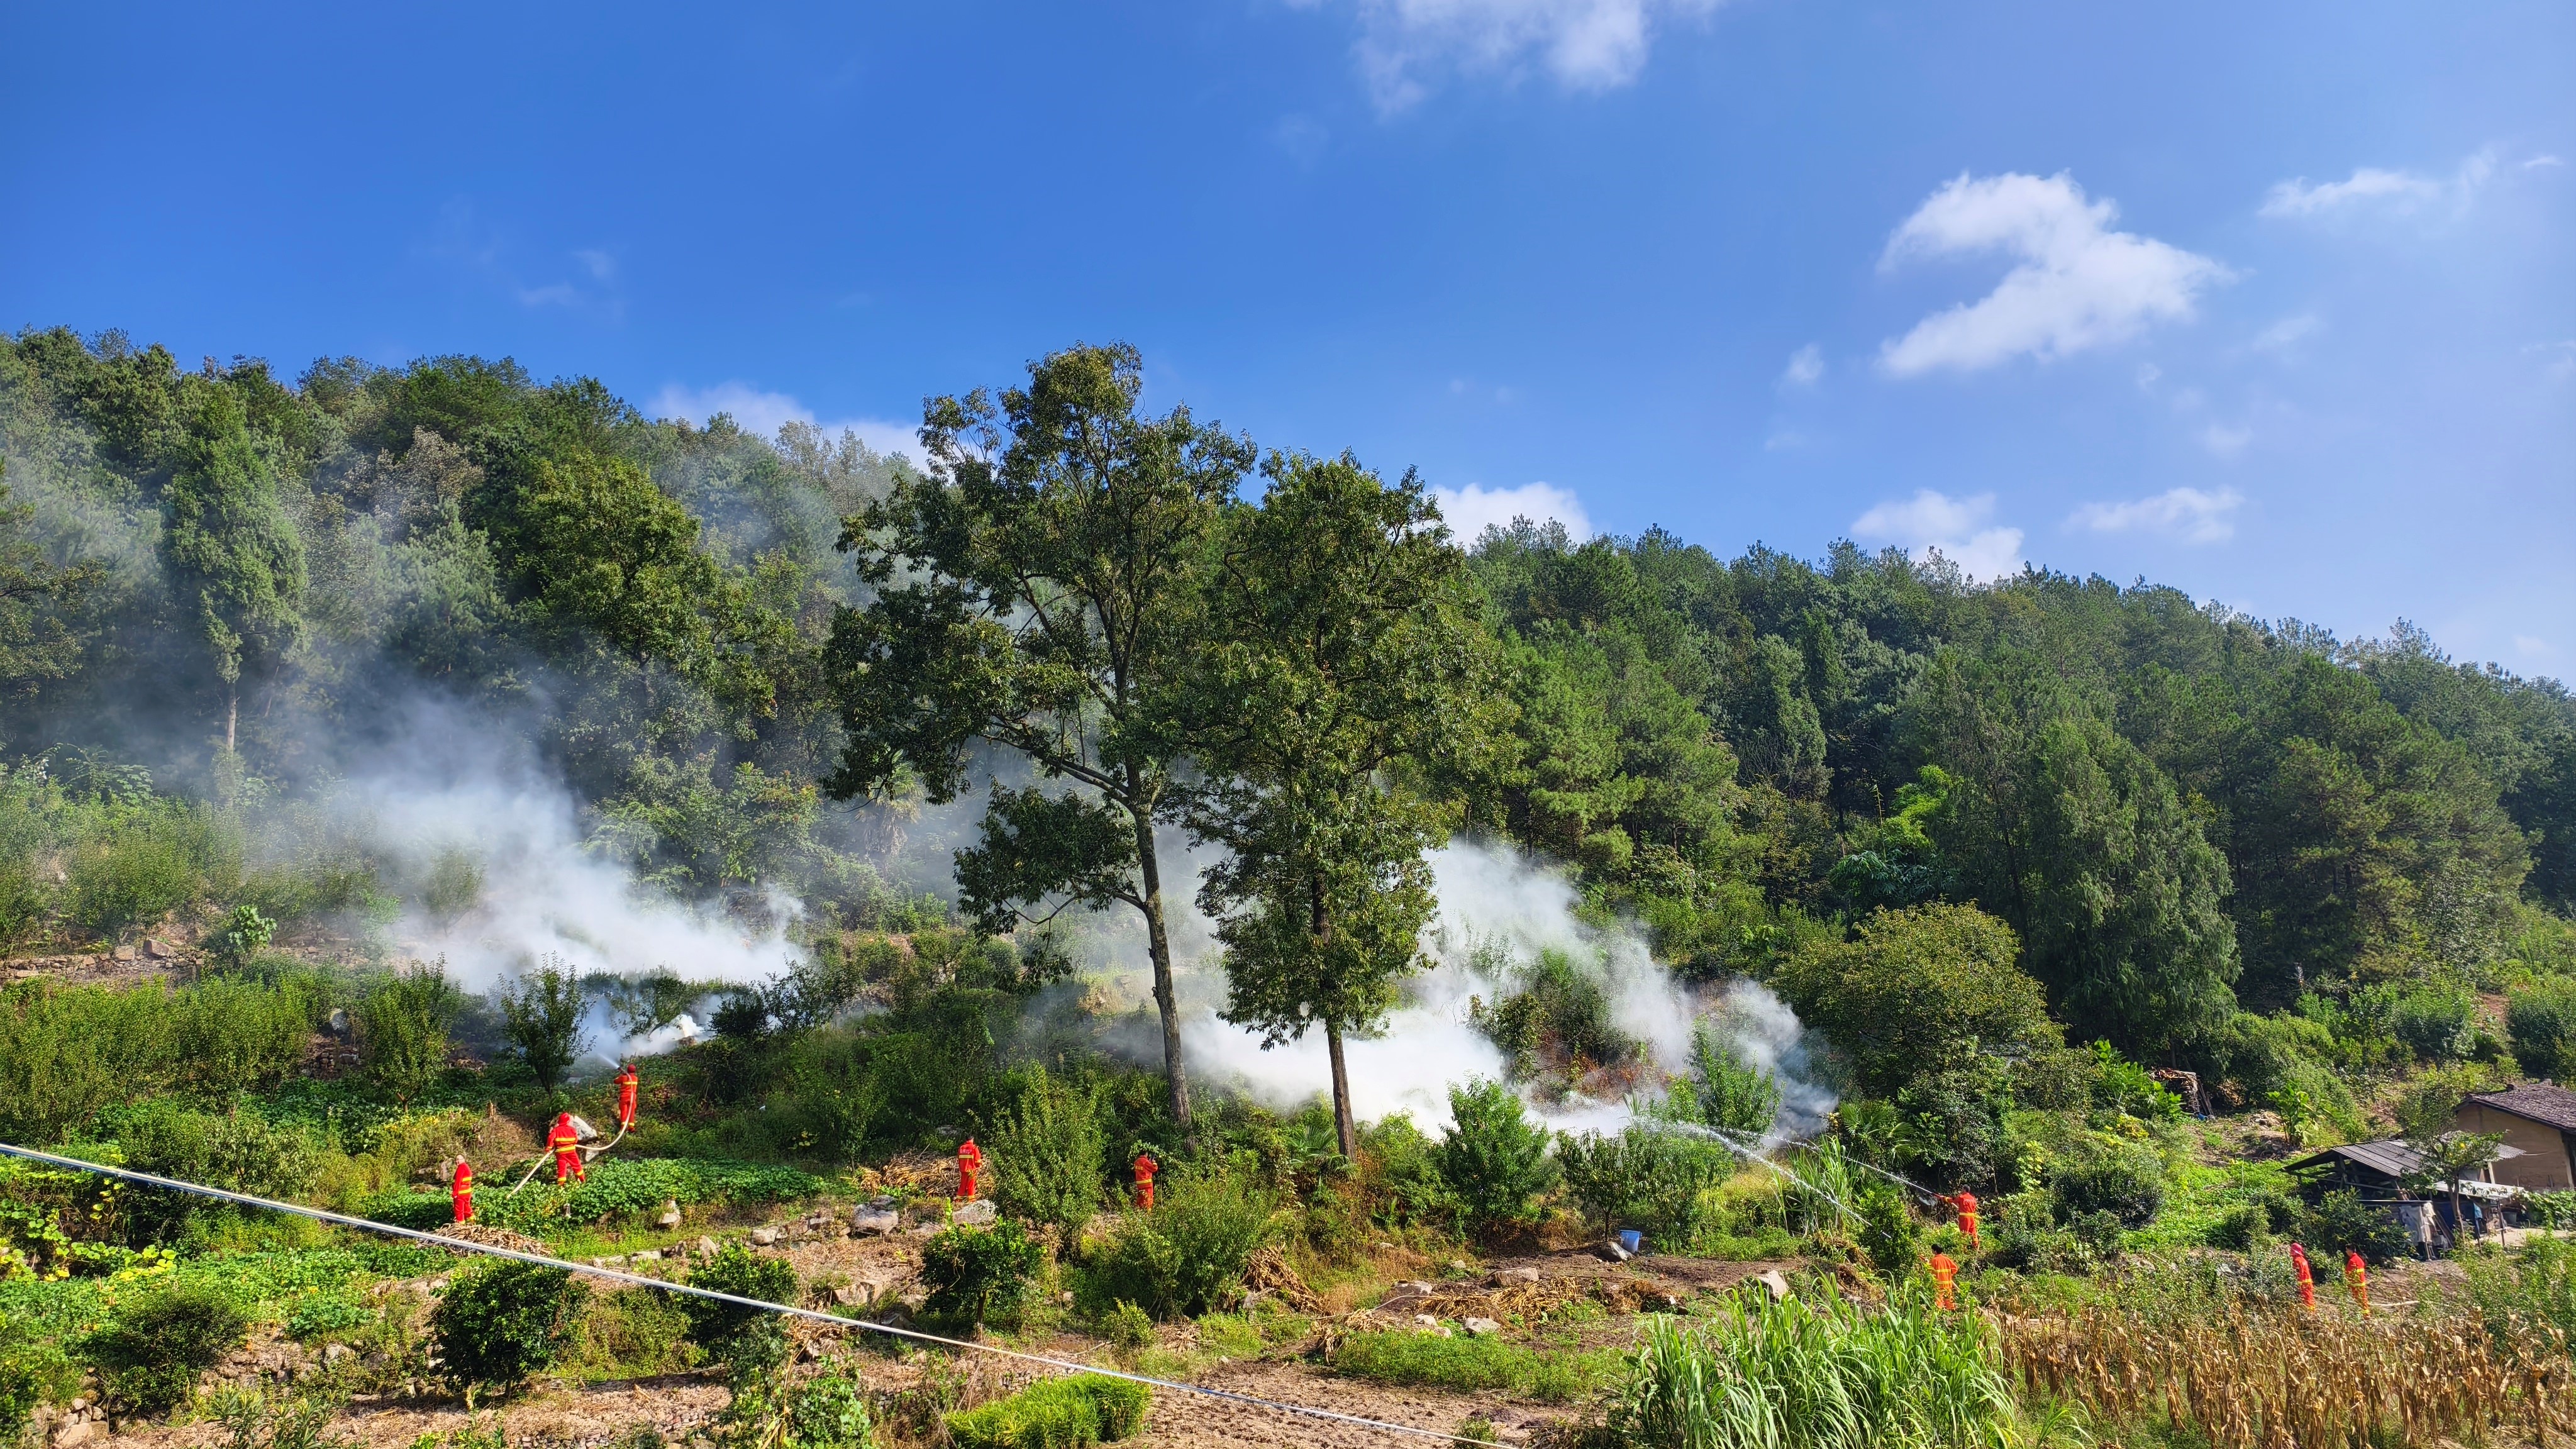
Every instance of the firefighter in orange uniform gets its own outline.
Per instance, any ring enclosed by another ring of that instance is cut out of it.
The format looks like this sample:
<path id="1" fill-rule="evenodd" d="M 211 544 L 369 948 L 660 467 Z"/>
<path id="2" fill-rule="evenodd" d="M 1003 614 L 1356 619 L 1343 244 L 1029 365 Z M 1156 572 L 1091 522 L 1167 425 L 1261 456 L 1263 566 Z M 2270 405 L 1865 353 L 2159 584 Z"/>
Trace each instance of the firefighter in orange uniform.
<path id="1" fill-rule="evenodd" d="M 2348 1251 L 2346 1269 L 2346 1280 L 2352 1294 L 2362 1313 L 2366 1316 L 2370 1313 L 2370 1304 L 2366 1263 L 2356 1251 Z"/>
<path id="2" fill-rule="evenodd" d="M 571 1115 L 568 1111 L 559 1114 L 549 1132 L 547 1143 L 555 1158 L 555 1179 L 559 1184 L 571 1180 L 587 1180 Z"/>
<path id="3" fill-rule="evenodd" d="M 1943 1311 L 1955 1310 L 1954 1284 L 1958 1271 L 1956 1262 L 1943 1253 L 1936 1252 L 1931 1256 L 1929 1265 L 1935 1282 L 1936 1308 Z"/>
<path id="4" fill-rule="evenodd" d="M 977 1194 L 977 1180 L 983 1160 L 981 1151 L 970 1136 L 960 1146 L 957 1153 L 959 1184 L 956 1197 L 958 1201 L 973 1201 Z"/>
<path id="5" fill-rule="evenodd" d="M 617 1089 L 617 1114 L 621 1135 L 631 1130 L 636 1118 L 639 1078 L 633 1065 L 630 1061 L 622 1065 L 621 1072 L 615 1080 Z"/>
<path id="6" fill-rule="evenodd" d="M 1131 1165 L 1135 1177 L 1137 1192 L 1136 1196 L 1139 1207 L 1146 1212 L 1152 1211 L 1154 1204 L 1154 1178 L 1159 1169 L 1158 1163 L 1147 1153 L 1141 1152 Z"/>
<path id="7" fill-rule="evenodd" d="M 2304 1307 L 2312 1313 L 2316 1307 L 2313 1275 L 2310 1262 L 2301 1244 L 2293 1242 L 2289 1247 L 2301 1299 Z"/>
<path id="8" fill-rule="evenodd" d="M 454 1223 L 461 1224 L 468 1222 L 473 1216 L 473 1175 L 468 1161 L 461 1156 L 456 1163 L 452 1179 L 451 1192 Z"/>

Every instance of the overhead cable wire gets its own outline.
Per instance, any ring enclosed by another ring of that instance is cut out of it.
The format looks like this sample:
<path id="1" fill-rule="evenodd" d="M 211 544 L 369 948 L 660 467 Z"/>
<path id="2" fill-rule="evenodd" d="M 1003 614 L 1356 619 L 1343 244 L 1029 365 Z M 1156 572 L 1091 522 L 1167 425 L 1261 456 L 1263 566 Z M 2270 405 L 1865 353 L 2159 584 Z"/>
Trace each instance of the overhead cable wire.
<path id="1" fill-rule="evenodd" d="M 961 1340 L 872 1320 L 855 1319 L 588 1264 L 412 1229 L 306 1206 L 100 1164 L 1 1142 L 2 1155 L 253 1208 L 297 1216 L 349 1229 L 416 1241 L 433 1247 L 503 1259 L 770 1312 L 843 1330 L 860 1330 L 969 1352 L 982 1353 L 1079 1373 L 1097 1374 L 1184 1394 L 1390 1433 L 1455 1443 L 1488 1443 L 1481 1439 L 1123 1371 L 990 1344 Z"/>

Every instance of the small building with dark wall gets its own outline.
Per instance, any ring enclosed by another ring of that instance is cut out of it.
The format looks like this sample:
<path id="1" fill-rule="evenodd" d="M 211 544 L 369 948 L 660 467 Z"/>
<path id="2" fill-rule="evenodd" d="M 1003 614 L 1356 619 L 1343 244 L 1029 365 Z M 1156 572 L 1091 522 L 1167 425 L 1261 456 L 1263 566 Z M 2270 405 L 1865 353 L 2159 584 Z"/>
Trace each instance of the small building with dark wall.
<path id="1" fill-rule="evenodd" d="M 2492 1181 L 2531 1192 L 2576 1190 L 2576 1093 L 2548 1083 L 2533 1083 L 2467 1097 L 2454 1117 L 2454 1128 L 2462 1132 L 2501 1134 L 2507 1151 L 2487 1172 Z"/>

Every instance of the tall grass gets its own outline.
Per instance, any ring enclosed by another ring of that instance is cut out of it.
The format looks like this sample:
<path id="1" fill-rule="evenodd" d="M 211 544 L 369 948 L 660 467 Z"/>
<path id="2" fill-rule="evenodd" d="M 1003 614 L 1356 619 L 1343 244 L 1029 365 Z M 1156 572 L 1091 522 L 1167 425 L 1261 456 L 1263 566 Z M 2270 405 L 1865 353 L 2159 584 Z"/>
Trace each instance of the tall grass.
<path id="1" fill-rule="evenodd" d="M 1612 1440 L 1649 1449 L 1964 1449 L 2020 1442 L 2025 1422 L 1986 1332 L 1973 1317 L 1937 1313 L 1910 1298 L 1882 1307 L 1760 1298 L 1734 1301 L 1704 1327 L 1662 1317 L 1648 1320 L 1608 1416 Z"/>

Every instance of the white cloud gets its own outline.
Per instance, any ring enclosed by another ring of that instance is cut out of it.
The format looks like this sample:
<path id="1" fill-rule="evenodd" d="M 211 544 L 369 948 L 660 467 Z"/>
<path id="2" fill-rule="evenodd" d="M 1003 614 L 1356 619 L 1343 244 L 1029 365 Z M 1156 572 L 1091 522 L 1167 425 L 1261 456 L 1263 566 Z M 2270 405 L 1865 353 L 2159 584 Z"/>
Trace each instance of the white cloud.
<path id="1" fill-rule="evenodd" d="M 2197 436 L 2204 448 L 2217 457 L 2231 458 L 2242 452 L 2255 436 L 2251 426 L 2230 426 L 2213 422 L 2203 426 Z"/>
<path id="2" fill-rule="evenodd" d="M 1361 34 L 1354 50 L 1364 79 L 1381 114 L 1399 112 L 1424 98 L 1439 71 L 1514 74 L 1534 57 L 1566 89 L 1598 92 L 1631 83 L 1644 65 L 1655 29 L 1666 20 L 1696 17 L 1714 9 L 1720 0 L 1357 0 Z"/>
<path id="3" fill-rule="evenodd" d="M 1507 526 L 1518 516 L 1541 522 L 1553 519 L 1563 524 L 1570 536 L 1582 541 L 1593 536 L 1592 525 L 1573 491 L 1540 481 L 1514 488 L 1490 490 L 1472 483 L 1462 489 L 1434 488 L 1433 495 L 1456 540 L 1471 546 L 1488 526 Z"/>
<path id="4" fill-rule="evenodd" d="M 1926 317 L 1904 336 L 1882 344 L 1880 365 L 1893 376 L 1911 376 L 1942 368 L 1976 371 L 2025 354 L 2047 361 L 2124 340 L 2154 321 L 2187 319 L 2201 290 L 2231 275 L 2217 262 L 2148 237 L 2109 229 L 2118 211 L 2111 200 L 2090 201 L 2066 173 L 2047 178 L 2015 173 L 1976 179 L 1963 174 L 1934 193 L 1890 238 L 1881 267 L 1913 258 L 2003 252 L 2020 260 L 1985 298 Z"/>
<path id="5" fill-rule="evenodd" d="M 2576 340 L 2527 345 L 2522 351 L 2528 355 L 2536 355 L 2544 359 L 2544 375 L 2551 383 L 2563 383 L 2576 377 Z"/>
<path id="6" fill-rule="evenodd" d="M 2104 533 L 2141 532 L 2175 537 L 2190 543 L 2226 542 L 2233 534 L 2232 514 L 2245 500 L 2231 488 L 2209 493 L 2190 487 L 2178 487 L 2161 494 L 2131 502 L 2086 504 L 2068 519 L 2068 526 Z"/>
<path id="7" fill-rule="evenodd" d="M 2310 314 L 2302 314 L 2281 319 L 2262 330 L 2247 344 L 2254 350 L 2264 352 L 2285 352 L 2315 332 L 2322 326 L 2320 319 Z"/>
<path id="8" fill-rule="evenodd" d="M 1790 384 L 1804 386 L 1813 384 L 1821 378 L 1825 370 L 1825 363 L 1819 347 L 1811 342 L 1797 350 L 1790 359 L 1783 374 L 1783 381 Z"/>
<path id="9" fill-rule="evenodd" d="M 2523 656 L 2544 659 L 2554 655 L 2558 651 L 2545 640 L 2537 636 L 2516 634 L 2512 641 L 2517 652 Z"/>
<path id="10" fill-rule="evenodd" d="M 677 384 L 666 385 L 656 396 L 649 410 L 655 418 L 678 417 L 702 426 L 717 412 L 728 413 L 743 431 L 773 438 L 783 424 L 793 421 L 819 426 L 829 437 L 851 431 L 872 450 L 887 457 L 900 453 L 919 458 L 920 450 L 915 426 L 878 419 L 860 418 L 819 421 L 813 411 L 791 395 L 760 390 L 738 380 L 696 390 Z"/>
<path id="11" fill-rule="evenodd" d="M 2540 154 L 2520 162 L 2520 168 L 2526 170 L 2561 167 L 2566 164 L 2561 157 L 2549 154 Z"/>
<path id="12" fill-rule="evenodd" d="M 2497 162 L 2492 148 L 2470 155 L 2450 178 L 2437 178 L 2411 172 L 2359 166 L 2346 180 L 2311 184 L 2304 176 L 2277 183 L 2268 190 L 2259 214 L 2273 218 L 2321 218 L 2370 210 L 2405 215 L 2439 204 L 2462 210 L 2493 175 Z"/>
<path id="13" fill-rule="evenodd" d="M 1881 502 L 1855 520 L 1851 529 L 1857 539 L 1893 543 L 1916 553 L 1937 552 L 1957 564 L 1972 579 L 1993 579 L 2020 571 L 2023 530 L 2008 526 L 1989 526 L 1996 501 L 1991 493 L 1956 500 L 1935 490 L 1923 489 L 1908 500 Z"/>
<path id="14" fill-rule="evenodd" d="M 613 281 L 616 273 L 616 260 L 610 253 L 599 249 L 580 249 L 571 254 L 595 280 L 604 283 Z"/>

